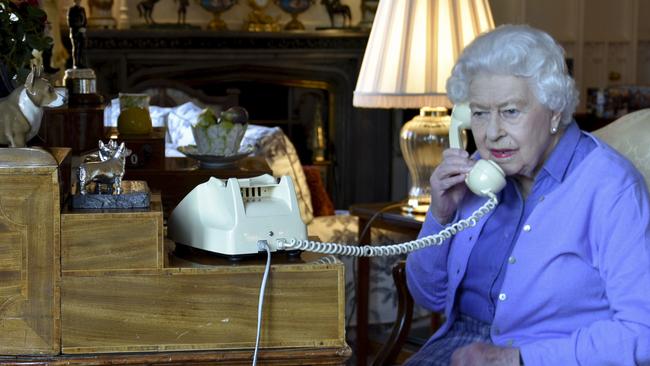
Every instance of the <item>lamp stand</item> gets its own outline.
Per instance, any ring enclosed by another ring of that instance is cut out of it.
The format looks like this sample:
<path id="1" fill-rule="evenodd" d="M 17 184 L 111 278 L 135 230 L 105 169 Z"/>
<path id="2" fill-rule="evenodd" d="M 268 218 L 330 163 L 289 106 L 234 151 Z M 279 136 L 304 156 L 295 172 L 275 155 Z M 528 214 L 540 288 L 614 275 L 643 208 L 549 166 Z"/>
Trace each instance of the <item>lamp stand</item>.
<path id="1" fill-rule="evenodd" d="M 442 160 L 442 152 L 449 146 L 448 137 L 450 118 L 447 114 L 447 109 L 443 107 L 422 107 L 420 111 L 420 115 L 407 122 L 402 128 L 400 134 L 400 147 L 411 177 L 411 186 L 409 192 L 407 205 L 402 207 L 402 211 L 414 214 L 425 214 L 431 202 L 431 192 L 429 179 L 433 171 Z"/>

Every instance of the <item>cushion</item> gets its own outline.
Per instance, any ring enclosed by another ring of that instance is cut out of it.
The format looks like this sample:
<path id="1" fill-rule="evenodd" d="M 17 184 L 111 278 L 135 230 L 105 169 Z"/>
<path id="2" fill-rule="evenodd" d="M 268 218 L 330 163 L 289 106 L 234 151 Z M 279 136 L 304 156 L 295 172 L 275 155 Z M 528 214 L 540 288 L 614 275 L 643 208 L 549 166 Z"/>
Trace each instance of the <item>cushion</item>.
<path id="1" fill-rule="evenodd" d="M 315 217 L 321 216 L 334 215 L 335 213 L 334 206 L 326 190 L 321 177 L 320 170 L 317 166 L 309 165 L 303 165 L 303 170 L 305 174 L 311 196 L 311 200 L 313 209 L 313 213 Z"/>
<path id="2" fill-rule="evenodd" d="M 628 158 L 643 175 L 647 184 L 650 183 L 650 148 L 650 133 L 646 132 L 650 126 L 650 109 L 643 109 L 623 116 L 608 125 L 593 132 L 596 136 L 600 137 L 619 152 Z"/>

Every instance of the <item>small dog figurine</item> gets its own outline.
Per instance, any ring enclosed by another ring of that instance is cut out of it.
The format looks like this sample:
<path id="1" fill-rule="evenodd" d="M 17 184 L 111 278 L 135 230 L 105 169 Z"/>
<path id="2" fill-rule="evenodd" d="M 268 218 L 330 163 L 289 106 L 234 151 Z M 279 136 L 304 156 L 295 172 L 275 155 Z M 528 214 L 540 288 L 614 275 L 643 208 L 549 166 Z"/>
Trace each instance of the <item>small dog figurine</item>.
<path id="1" fill-rule="evenodd" d="M 106 145 L 100 139 L 98 142 L 98 151 L 84 156 L 83 161 L 84 163 L 91 162 L 95 162 L 104 161 L 108 160 L 117 149 L 118 148 L 117 141 L 112 138 Z M 125 156 L 131 155 L 131 150 L 127 149 Z"/>
<path id="2" fill-rule="evenodd" d="M 13 147 L 24 147 L 27 141 L 36 135 L 40 127 L 43 111 L 42 107 L 48 105 L 57 99 L 57 94 L 55 90 L 48 81 L 40 77 L 40 68 L 32 66 L 32 70 L 28 76 L 24 86 L 16 88 L 9 96 L 0 101 L 0 144 L 7 144 Z"/>
<path id="3" fill-rule="evenodd" d="M 119 195 L 122 191 L 121 184 L 125 169 L 125 158 L 131 152 L 125 146 L 123 141 L 111 154 L 109 158 L 103 161 L 91 161 L 80 164 L 78 172 L 80 193 L 83 195 L 87 193 L 86 187 L 89 183 L 94 182 L 101 184 L 108 184 L 112 186 L 112 192 Z"/>

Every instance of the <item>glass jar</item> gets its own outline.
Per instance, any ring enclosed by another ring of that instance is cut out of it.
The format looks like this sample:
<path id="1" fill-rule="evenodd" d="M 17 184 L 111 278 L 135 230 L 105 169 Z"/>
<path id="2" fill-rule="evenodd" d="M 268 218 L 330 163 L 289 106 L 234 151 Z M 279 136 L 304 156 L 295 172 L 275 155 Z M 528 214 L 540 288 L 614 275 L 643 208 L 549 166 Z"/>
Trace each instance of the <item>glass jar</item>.
<path id="1" fill-rule="evenodd" d="M 133 134 L 138 135 L 148 134 L 152 132 L 152 122 L 149 110 L 149 106 L 150 96 L 146 94 L 126 93 L 119 93 L 120 113 L 117 122 L 117 127 L 120 134 L 133 135 Z"/>

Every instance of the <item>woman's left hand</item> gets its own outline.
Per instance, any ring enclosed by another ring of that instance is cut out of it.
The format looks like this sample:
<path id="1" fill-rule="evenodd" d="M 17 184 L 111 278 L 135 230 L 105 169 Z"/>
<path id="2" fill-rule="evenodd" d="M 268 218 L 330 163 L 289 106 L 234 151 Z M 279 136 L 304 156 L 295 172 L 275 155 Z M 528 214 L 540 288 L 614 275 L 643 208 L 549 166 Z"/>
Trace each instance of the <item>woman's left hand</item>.
<path id="1" fill-rule="evenodd" d="M 519 350 L 516 348 L 506 347 L 500 347 L 484 343 L 475 343 L 459 348 L 452 354 L 451 361 L 451 366 L 471 366 L 475 365 L 490 366 L 517 366 L 520 364 L 519 359 Z"/>

